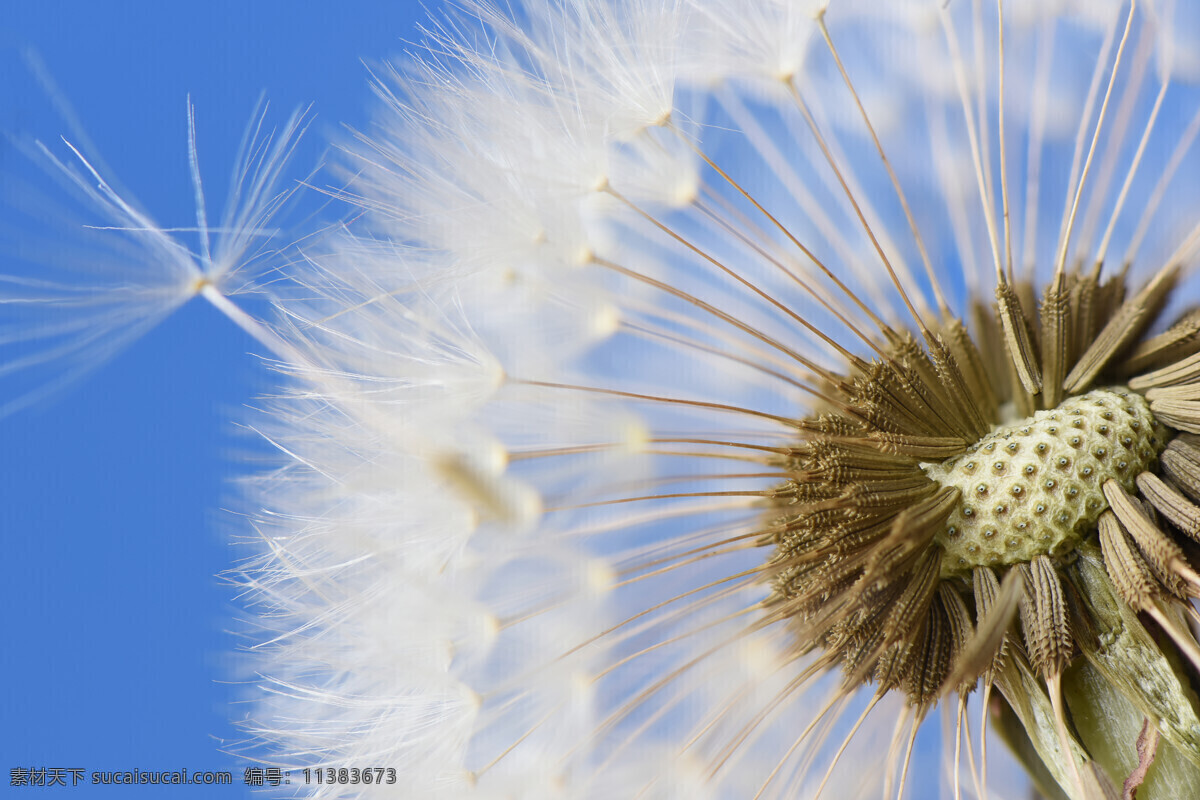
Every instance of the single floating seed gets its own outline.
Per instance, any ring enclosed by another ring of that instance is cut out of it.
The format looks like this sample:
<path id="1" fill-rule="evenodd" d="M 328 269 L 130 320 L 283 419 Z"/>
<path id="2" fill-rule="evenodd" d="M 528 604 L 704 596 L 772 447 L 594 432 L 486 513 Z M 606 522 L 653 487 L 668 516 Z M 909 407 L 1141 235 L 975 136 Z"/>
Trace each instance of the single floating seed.
<path id="1" fill-rule="evenodd" d="M 1136 475 L 1149 468 L 1166 444 L 1166 432 L 1151 414 L 1148 403 L 1140 396 L 1122 387 L 1095 390 L 1063 401 L 1056 409 L 1037 412 L 1033 417 L 995 429 L 964 454 L 941 463 L 922 465 L 927 475 L 942 486 L 955 486 L 966 496 L 983 497 L 997 492 L 1011 499 L 1007 504 L 976 508 L 961 504 L 951 513 L 944 530 L 934 538 L 944 551 L 941 567 L 942 577 L 967 575 L 974 567 L 1029 562 L 1039 555 L 1063 556 L 1074 548 L 1108 507 L 1100 487 L 1110 478 L 1116 478 L 1127 491 L 1134 492 Z M 994 464 L 988 484 L 971 477 L 979 452 L 994 452 L 998 444 L 1018 433 L 1032 439 L 1032 448 L 1003 448 L 1013 454 Z M 1056 491 L 1058 479 L 1027 483 L 1019 480 L 1036 472 L 1038 461 L 1049 459 L 1068 486 L 1064 491 Z M 1115 434 L 1133 457 L 1129 459 L 1108 461 L 1107 437 Z M 1032 523 L 1013 525 L 1012 516 L 1033 511 Z M 1108 407 L 1122 408 L 1125 416 L 1116 420 Z M 1068 429 L 1054 423 L 1064 417 L 1074 420 Z"/>

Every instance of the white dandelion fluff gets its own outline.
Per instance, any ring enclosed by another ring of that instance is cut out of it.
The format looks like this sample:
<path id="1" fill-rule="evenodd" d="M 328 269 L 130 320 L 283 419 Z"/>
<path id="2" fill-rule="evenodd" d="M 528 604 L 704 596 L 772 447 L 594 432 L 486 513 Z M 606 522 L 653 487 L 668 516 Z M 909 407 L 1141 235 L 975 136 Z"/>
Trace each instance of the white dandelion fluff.
<path id="1" fill-rule="evenodd" d="M 411 56 L 376 75 L 379 115 L 351 140 L 327 191 L 348 203 L 346 221 L 273 257 L 271 319 L 253 319 L 222 277 L 237 271 L 277 205 L 280 171 L 301 119 L 239 163 L 248 178 L 222 225 L 230 244 L 189 254 L 90 171 L 75 183 L 141 251 L 128 263 L 172 268 L 170 301 L 122 301 L 129 329 L 85 319 L 86 343 L 139 333 L 190 293 L 203 294 L 266 347 L 280 386 L 252 424 L 279 453 L 278 468 L 248 483 L 255 556 L 231 570 L 254 617 L 252 657 L 260 678 L 247 755 L 328 776 L 301 789 L 311 797 L 1019 797 L 1184 797 L 1200 791 L 1196 551 L 1200 535 L 1200 417 L 1195 398 L 1200 325 L 1190 303 L 1200 224 L 1193 185 L 1200 97 L 1192 83 L 1196 20 L 1170 3 L 796 2 L 788 0 L 529 0 L 516 8 L 479 1 L 435 16 Z"/>
<path id="2" fill-rule="evenodd" d="M 219 305 L 257 280 L 261 267 L 278 248 L 273 217 L 295 191 L 294 183 L 282 187 L 281 172 L 306 124 L 304 114 L 293 115 L 278 132 L 265 128 L 265 108 L 256 112 L 240 146 L 230 186 L 230 196 L 219 219 L 210 224 L 196 147 L 194 110 L 188 102 L 189 161 L 197 214 L 194 229 L 163 229 L 110 182 L 76 145 L 64 139 L 54 147 L 42 142 L 18 143 L 61 187 L 63 199 L 55 210 L 62 215 L 69 202 L 79 223 L 78 241 L 56 247 L 56 260 L 33 275 L 5 277 L 2 301 L 6 310 L 0 344 L 7 352 L 0 373 L 9 379 L 11 395 L 0 407 L 1 416 L 36 402 L 106 362 L 194 296 L 203 294 Z M 26 192 L 14 210 L 35 217 L 46 213 L 53 199 L 31 199 Z M 187 245 L 181 235 L 195 234 L 196 247 Z"/>

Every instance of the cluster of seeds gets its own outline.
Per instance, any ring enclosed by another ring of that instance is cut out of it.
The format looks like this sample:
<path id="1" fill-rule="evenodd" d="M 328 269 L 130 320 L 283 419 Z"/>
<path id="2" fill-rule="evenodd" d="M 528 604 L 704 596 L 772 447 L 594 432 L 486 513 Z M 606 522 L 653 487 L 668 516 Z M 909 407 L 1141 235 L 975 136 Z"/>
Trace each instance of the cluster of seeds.
<path id="1" fill-rule="evenodd" d="M 797 424 L 801 437 L 779 463 L 791 478 L 775 490 L 761 543 L 772 547 L 767 618 L 788 623 L 800 654 L 819 651 L 806 674 L 841 667 L 846 693 L 872 683 L 878 696 L 899 689 L 919 719 L 953 691 L 962 699 L 980 684 L 1004 699 L 987 707 L 1012 718 L 1052 777 L 1072 797 L 1101 796 L 1087 747 L 1072 730 L 1063 682 L 1081 659 L 1188 760 L 1200 767 L 1200 709 L 1189 687 L 1200 684 L 1200 647 L 1185 620 L 1200 585 L 1200 409 L 1200 314 L 1187 314 L 1162 334 L 1142 339 L 1173 288 L 1177 266 L 1168 264 L 1138 292 L 1127 292 L 1123 276 L 1102 282 L 1098 272 L 1067 271 L 1047 287 L 1036 314 L 1024 309 L 1033 287 L 1000 285 L 992 314 L 979 307 L 973 335 L 962 321 L 950 317 L 914 336 L 883 327 L 875 361 L 852 359 L 845 377 L 829 376 L 825 407 Z M 1108 761 L 1109 781 L 1125 780 Z"/>

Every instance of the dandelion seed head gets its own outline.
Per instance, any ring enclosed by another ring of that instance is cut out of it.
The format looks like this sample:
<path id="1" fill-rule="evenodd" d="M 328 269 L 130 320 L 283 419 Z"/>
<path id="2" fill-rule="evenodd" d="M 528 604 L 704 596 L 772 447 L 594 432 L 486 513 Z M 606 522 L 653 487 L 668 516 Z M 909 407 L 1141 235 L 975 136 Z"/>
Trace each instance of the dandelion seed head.
<path id="1" fill-rule="evenodd" d="M 405 66 L 375 70 L 380 115 L 350 143 L 335 194 L 352 204 L 353 219 L 301 249 L 269 292 L 278 316 L 269 326 L 241 317 L 219 275 L 203 287 L 215 304 L 272 343 L 281 386 L 258 427 L 279 452 L 280 468 L 253 483 L 252 558 L 235 573 L 253 610 L 263 695 L 247 725 L 263 759 L 324 766 L 397 765 L 402 786 L 316 786 L 314 797 L 712 797 L 931 796 L 994 786 L 1004 756 L 983 747 L 980 722 L 1018 738 L 1014 757 L 1076 800 L 1131 779 L 1141 755 L 1084 722 L 1105 702 L 1162 733 L 1163 751 L 1200 759 L 1191 689 L 1200 651 L 1185 620 L 1200 584 L 1191 564 L 1200 528 L 1194 314 L 1183 313 L 1198 234 L 1185 176 L 1195 160 L 1188 133 L 1185 35 L 1164 34 L 1167 7 L 1115 3 L 831 3 L 532 0 L 514 9 L 480 1 L 434 19 Z M 946 768 L 917 775 L 942 713 Z M 234 213 L 230 228 L 257 231 L 274 206 L 251 190 L 262 213 Z M 1168 86 L 1185 110 L 1157 116 Z M 217 247 L 195 263 L 241 263 Z"/>

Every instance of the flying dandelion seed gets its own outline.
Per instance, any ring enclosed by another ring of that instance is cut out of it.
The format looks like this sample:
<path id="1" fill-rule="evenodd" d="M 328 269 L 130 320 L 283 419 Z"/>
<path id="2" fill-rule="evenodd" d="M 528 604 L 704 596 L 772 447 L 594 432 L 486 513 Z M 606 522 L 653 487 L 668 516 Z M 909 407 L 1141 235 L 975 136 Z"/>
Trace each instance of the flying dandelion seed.
<path id="1" fill-rule="evenodd" d="M 532 0 L 517 11 L 480 3 L 436 17 L 407 61 L 375 76 L 383 109 L 325 189 L 355 209 L 345 225 L 299 243 L 266 285 L 278 315 L 256 320 L 213 279 L 187 284 L 262 343 L 282 380 L 255 426 L 280 453 L 280 468 L 252 483 L 257 556 L 232 571 L 256 617 L 261 695 L 247 724 L 250 758 L 324 769 L 312 797 L 1007 797 L 1167 799 L 1200 796 L 1196 551 L 1200 538 L 1200 323 L 1191 298 L 1200 227 L 1193 181 L 1200 107 L 1192 58 L 1200 21 L 1172 3 L 861 3 Z M 399 782 L 378 784 L 367 767 L 394 768 Z"/>

